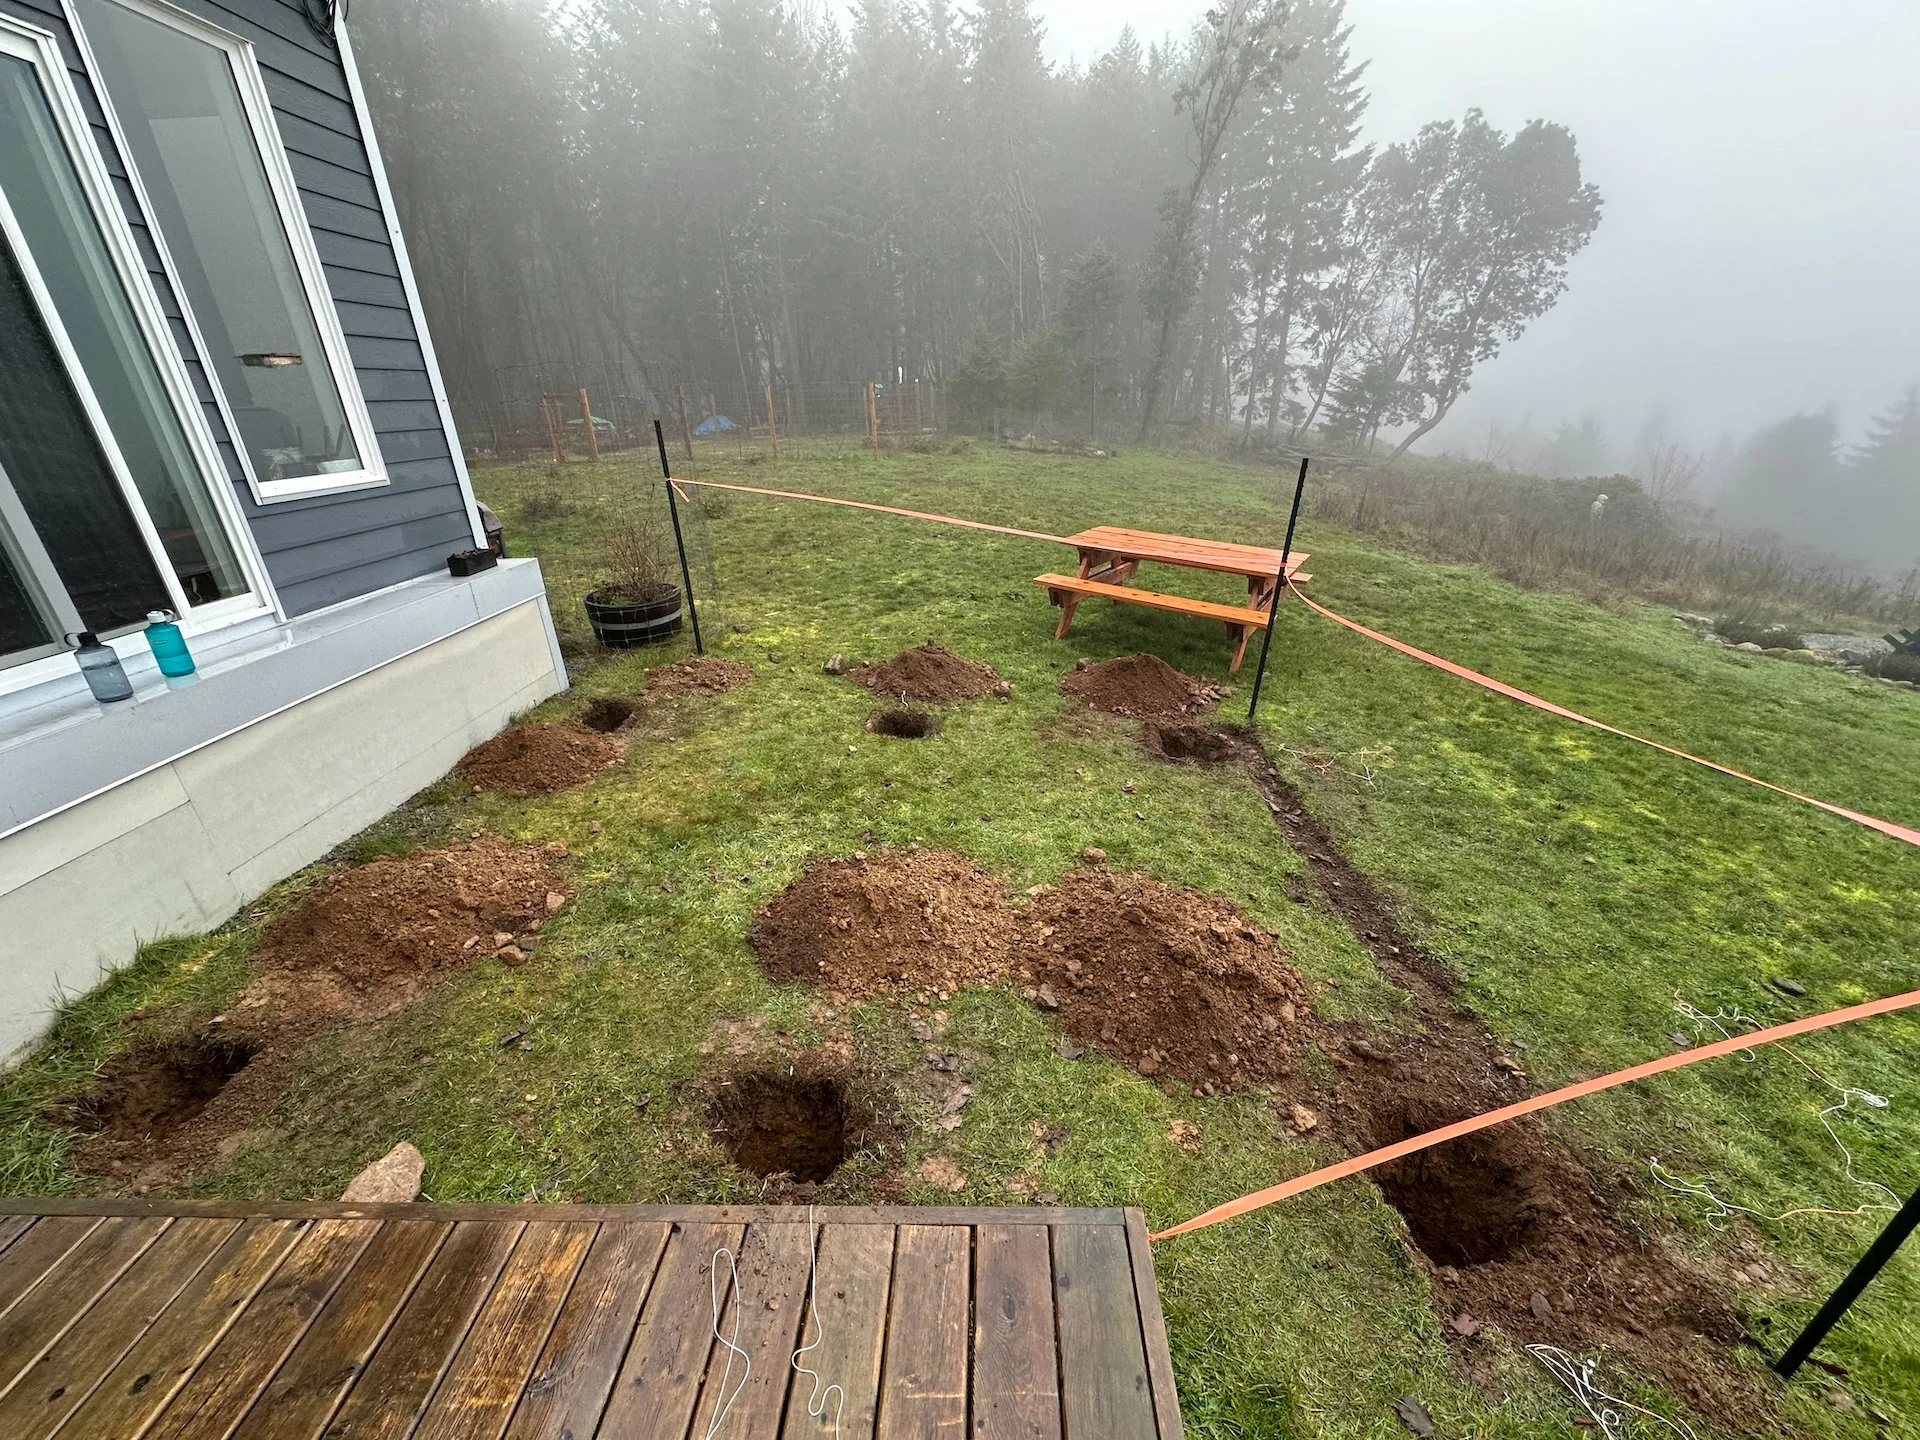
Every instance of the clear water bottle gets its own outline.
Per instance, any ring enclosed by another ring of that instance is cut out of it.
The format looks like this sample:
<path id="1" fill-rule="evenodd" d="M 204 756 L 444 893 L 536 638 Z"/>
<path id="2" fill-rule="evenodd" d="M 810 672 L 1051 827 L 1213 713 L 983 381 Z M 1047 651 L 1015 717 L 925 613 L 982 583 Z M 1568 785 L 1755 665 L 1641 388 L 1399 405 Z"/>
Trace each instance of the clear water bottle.
<path id="1" fill-rule="evenodd" d="M 133 688 L 115 651 L 101 642 L 94 633 L 84 631 L 70 637 L 78 645 L 74 657 L 95 699 L 103 704 L 132 699 Z"/>
<path id="2" fill-rule="evenodd" d="M 151 651 L 163 675 L 172 678 L 192 674 L 196 667 L 182 632 L 171 611 L 152 611 L 147 616 L 148 623 L 144 632 Z"/>

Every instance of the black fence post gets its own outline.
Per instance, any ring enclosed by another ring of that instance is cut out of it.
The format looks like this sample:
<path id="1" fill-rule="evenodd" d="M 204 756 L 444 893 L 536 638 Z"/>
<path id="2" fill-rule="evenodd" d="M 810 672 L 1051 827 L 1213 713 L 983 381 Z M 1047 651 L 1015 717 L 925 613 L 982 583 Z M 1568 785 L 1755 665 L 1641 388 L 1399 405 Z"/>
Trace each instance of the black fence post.
<path id="1" fill-rule="evenodd" d="M 656 417 L 653 425 L 667 496 L 688 613 L 690 617 L 697 656 L 704 652 L 699 621 L 691 584 L 690 569 L 677 508 L 676 494 L 661 423 Z"/>
<path id="2" fill-rule="evenodd" d="M 1303 456 L 1301 460 L 1284 543 L 1280 568 L 1269 602 L 1268 622 L 1266 627 L 1252 692 L 1248 718 L 1250 724 L 1256 715 L 1265 674 L 1279 600 L 1287 584 L 1287 565 L 1300 509 L 1309 465 L 1309 457 Z"/>
<path id="3" fill-rule="evenodd" d="M 1916 1190 L 1880 1234 L 1773 1368 L 1783 1378 L 1791 1378 L 1915 1229 L 1920 1226 L 1920 1188 Z"/>

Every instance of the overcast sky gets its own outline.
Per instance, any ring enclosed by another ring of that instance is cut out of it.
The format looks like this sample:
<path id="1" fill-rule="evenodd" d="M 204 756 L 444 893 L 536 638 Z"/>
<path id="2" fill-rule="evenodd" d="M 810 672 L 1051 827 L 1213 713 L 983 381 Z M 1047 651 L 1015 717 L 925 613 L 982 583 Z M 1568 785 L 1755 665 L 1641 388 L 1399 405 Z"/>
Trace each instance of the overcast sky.
<path id="1" fill-rule="evenodd" d="M 1531 418 L 1539 429 L 1592 408 L 1623 443 L 1656 404 L 1702 442 L 1801 410 L 1833 407 L 1850 433 L 1920 375 L 1920 0 L 1348 0 L 1355 57 L 1370 60 L 1368 139 L 1402 139 L 1426 121 L 1480 106 L 1503 131 L 1539 116 L 1565 123 L 1577 134 L 1586 174 L 1604 193 L 1603 221 L 1556 309 L 1475 379 L 1474 388 L 1430 444 L 1469 450 L 1491 420 Z M 1147 39 L 1185 30 L 1205 6 L 1188 0 L 1041 0 L 1049 59 L 1086 63 L 1129 23 Z"/>

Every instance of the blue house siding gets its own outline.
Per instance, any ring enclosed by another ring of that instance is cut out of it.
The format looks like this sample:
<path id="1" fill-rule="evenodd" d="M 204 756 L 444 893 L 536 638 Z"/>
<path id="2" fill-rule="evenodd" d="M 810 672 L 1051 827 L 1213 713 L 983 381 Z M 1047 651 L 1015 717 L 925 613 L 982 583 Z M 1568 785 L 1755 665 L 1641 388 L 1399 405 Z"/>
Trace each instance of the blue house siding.
<path id="1" fill-rule="evenodd" d="M 385 487 L 263 505 L 255 503 L 156 250 L 58 0 L 0 0 L 0 10 L 57 35 L 104 159 L 248 522 L 286 611 L 299 614 L 441 569 L 449 552 L 472 543 L 465 501 L 418 338 L 421 320 L 410 310 L 339 54 L 311 31 L 298 4 L 282 0 L 176 0 L 180 7 L 252 42 L 390 479 Z"/>

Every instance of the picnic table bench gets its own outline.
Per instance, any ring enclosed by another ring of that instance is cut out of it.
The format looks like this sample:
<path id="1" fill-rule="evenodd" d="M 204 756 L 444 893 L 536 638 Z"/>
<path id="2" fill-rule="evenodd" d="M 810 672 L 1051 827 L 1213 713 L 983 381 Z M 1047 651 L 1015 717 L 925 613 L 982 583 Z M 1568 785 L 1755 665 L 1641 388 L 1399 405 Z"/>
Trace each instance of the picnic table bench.
<path id="1" fill-rule="evenodd" d="M 1099 525 L 1067 538 L 1081 555 L 1076 576 L 1048 573 L 1035 578 L 1062 612 L 1055 638 L 1065 638 L 1081 599 L 1096 597 L 1197 616 L 1225 624 L 1236 645 L 1230 669 L 1239 669 L 1251 634 L 1267 627 L 1283 556 L 1279 549 Z M 1129 583 L 1144 561 L 1246 577 L 1249 597 L 1242 607 L 1134 587 Z M 1298 568 L 1309 556 L 1295 551 L 1284 557 L 1288 583 L 1304 583 L 1312 578 Z"/>

